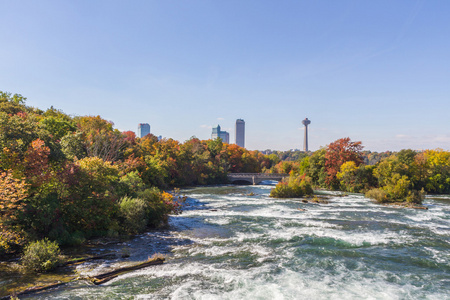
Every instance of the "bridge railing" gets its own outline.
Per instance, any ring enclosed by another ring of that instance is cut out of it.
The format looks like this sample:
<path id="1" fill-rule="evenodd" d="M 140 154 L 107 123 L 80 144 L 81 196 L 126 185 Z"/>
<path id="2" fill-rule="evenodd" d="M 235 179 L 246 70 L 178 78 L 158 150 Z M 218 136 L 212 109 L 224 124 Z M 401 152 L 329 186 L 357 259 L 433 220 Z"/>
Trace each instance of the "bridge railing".
<path id="1" fill-rule="evenodd" d="M 281 173 L 229 173 L 228 176 L 235 177 L 250 177 L 255 176 L 260 178 L 263 177 L 289 177 L 289 174 Z"/>

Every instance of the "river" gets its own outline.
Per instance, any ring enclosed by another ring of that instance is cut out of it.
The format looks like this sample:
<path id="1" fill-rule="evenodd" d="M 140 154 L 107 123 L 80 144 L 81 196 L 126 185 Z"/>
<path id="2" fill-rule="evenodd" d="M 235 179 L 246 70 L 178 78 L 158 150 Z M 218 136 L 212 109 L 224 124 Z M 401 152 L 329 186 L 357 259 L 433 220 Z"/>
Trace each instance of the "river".
<path id="1" fill-rule="evenodd" d="M 273 199 L 268 197 L 272 185 L 246 186 L 199 187 L 181 191 L 188 196 L 187 205 L 183 213 L 170 219 L 170 229 L 141 235 L 117 248 L 126 247 L 130 253 L 130 260 L 144 259 L 155 252 L 160 252 L 168 258 L 164 265 L 151 267 L 123 275 L 102 286 L 89 285 L 84 281 L 78 281 L 65 286 L 33 297 L 37 299 L 440 299 L 450 299 L 450 196 L 428 197 L 424 203 L 428 210 L 389 207 L 376 204 L 360 195 L 340 195 L 329 192 L 329 204 L 303 203 L 297 199 Z M 94 265 L 84 264 L 78 268 L 81 275 L 98 273 L 118 262 L 104 262 Z"/>

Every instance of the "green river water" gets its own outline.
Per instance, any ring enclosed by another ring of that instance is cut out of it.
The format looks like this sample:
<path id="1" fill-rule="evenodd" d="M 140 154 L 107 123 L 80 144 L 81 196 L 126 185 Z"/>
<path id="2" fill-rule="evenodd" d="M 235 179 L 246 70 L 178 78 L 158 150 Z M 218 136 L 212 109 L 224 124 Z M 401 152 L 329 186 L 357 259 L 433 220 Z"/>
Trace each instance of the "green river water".
<path id="1" fill-rule="evenodd" d="M 268 195 L 273 185 L 235 186 L 201 187 L 183 190 L 188 197 L 184 213 L 170 218 L 170 229 L 146 233 L 120 245 L 108 246 L 97 251 L 119 251 L 125 247 L 130 253 L 130 261 L 144 260 L 156 252 L 164 254 L 168 259 L 164 265 L 150 267 L 123 275 L 101 286 L 91 285 L 84 281 L 77 281 L 56 289 L 28 297 L 35 299 L 439 299 L 450 299 L 450 196 L 428 197 L 424 203 L 428 210 L 389 207 L 376 204 L 360 195 L 341 195 L 329 193 L 328 204 L 303 203 L 298 199 L 271 199 Z M 120 264 L 120 261 L 105 261 L 80 264 L 77 271 L 82 275 L 94 275 Z"/>

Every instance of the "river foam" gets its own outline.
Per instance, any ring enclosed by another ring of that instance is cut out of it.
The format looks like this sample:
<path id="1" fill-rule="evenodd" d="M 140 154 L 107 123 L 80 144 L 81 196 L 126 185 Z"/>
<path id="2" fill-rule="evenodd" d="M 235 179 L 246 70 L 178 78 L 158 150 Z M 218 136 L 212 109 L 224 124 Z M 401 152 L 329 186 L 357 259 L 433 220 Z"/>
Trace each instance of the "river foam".
<path id="1" fill-rule="evenodd" d="M 450 206 L 445 197 L 437 199 L 427 199 L 428 211 L 396 208 L 378 205 L 360 195 L 343 195 L 339 193 L 327 193 L 329 204 L 304 203 L 295 199 L 273 199 L 268 197 L 271 186 L 251 186 L 239 187 L 228 186 L 199 188 L 184 191 L 188 197 L 188 208 L 180 215 L 171 217 L 171 230 L 155 239 L 151 237 L 152 233 L 138 237 L 126 245 L 133 250 L 133 257 L 142 257 L 150 251 L 156 251 L 155 243 L 167 247 L 167 261 L 164 265 L 147 268 L 123 275 L 100 287 L 89 287 L 78 283 L 40 295 L 42 299 L 121 299 L 125 298 L 146 299 L 440 299 L 449 299 L 448 290 L 450 283 L 450 233 Z M 97 272 L 108 267 L 108 262 L 97 266 L 92 272 Z"/>

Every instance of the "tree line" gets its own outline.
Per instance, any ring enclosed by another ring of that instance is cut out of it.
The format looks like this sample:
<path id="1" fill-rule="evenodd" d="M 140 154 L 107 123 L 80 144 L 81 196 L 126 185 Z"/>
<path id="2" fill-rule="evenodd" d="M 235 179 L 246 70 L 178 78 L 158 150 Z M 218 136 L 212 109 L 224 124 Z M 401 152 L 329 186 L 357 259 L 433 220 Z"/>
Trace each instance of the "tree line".
<path id="1" fill-rule="evenodd" d="M 303 190 L 298 188 L 301 182 L 304 187 L 307 183 L 315 188 L 319 188 L 356 193 L 364 193 L 368 197 L 383 203 L 393 202 L 422 203 L 425 194 L 450 194 L 450 152 L 440 149 L 420 151 L 405 149 L 398 152 L 388 152 L 374 155 L 370 152 L 363 152 L 361 142 L 354 142 L 347 138 L 342 138 L 324 147 L 297 161 L 281 161 L 272 168 L 275 173 L 290 173 L 291 178 L 279 184 L 273 194 L 277 196 L 277 189 L 283 194 L 292 194 L 287 192 L 291 188 L 297 187 L 300 195 L 304 194 Z M 369 164 L 370 159 L 380 159 L 374 164 Z"/>
<path id="2" fill-rule="evenodd" d="M 405 150 L 395 153 L 386 152 L 381 154 L 364 151 L 360 142 L 353 142 L 348 138 L 340 139 L 314 152 L 289 153 L 271 152 L 267 154 L 224 143 L 220 140 L 200 140 L 194 137 L 182 143 L 169 138 L 160 140 L 151 134 L 139 139 L 132 131 L 121 132 L 114 128 L 114 124 L 98 116 L 70 116 L 53 107 L 43 110 L 26 105 L 26 98 L 21 95 L 0 92 L 0 256 L 20 250 L 27 242 L 48 238 L 62 244 L 78 244 L 89 238 L 97 236 L 113 236 L 140 232 L 149 227 L 156 227 L 166 224 L 170 213 L 179 213 L 181 207 L 180 198 L 164 191 L 176 187 L 227 183 L 227 173 L 289 173 L 292 178 L 277 185 L 273 196 L 288 197 L 311 193 L 313 188 L 319 188 L 363 193 L 381 202 L 407 201 L 420 204 L 424 193 L 450 193 L 450 153 L 441 149 L 421 151 Z"/>
<path id="3" fill-rule="evenodd" d="M 121 132 L 114 128 L 114 124 L 98 116 L 80 116 L 72 117 L 53 107 L 43 110 L 26 105 L 26 97 L 0 91 L 0 255 L 16 251 L 30 241 L 48 238 L 62 244 L 78 244 L 89 238 L 97 236 L 114 236 L 125 233 L 135 233 L 167 223 L 168 214 L 180 212 L 179 198 L 162 190 L 175 187 L 227 183 L 227 172 L 260 172 L 271 167 L 271 160 L 257 151 L 249 151 L 236 145 L 223 144 L 221 139 L 202 141 L 194 137 L 183 143 L 169 138 L 160 140 L 150 134 L 142 138 L 137 137 L 132 131 Z"/>

